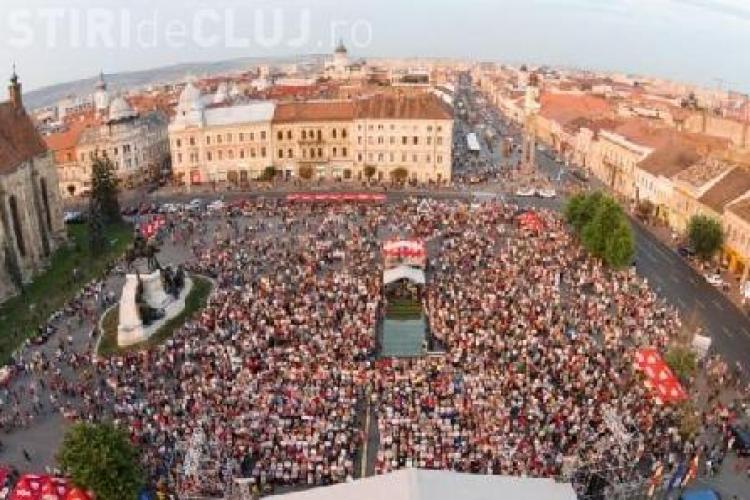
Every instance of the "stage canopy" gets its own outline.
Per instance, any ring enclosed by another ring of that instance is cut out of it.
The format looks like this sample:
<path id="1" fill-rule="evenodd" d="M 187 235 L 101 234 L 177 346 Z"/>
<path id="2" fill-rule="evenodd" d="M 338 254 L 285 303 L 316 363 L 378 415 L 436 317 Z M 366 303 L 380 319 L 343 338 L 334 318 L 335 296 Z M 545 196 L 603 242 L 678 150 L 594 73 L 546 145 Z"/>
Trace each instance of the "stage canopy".
<path id="1" fill-rule="evenodd" d="M 385 270 L 383 274 L 383 283 L 386 285 L 398 281 L 402 279 L 406 279 L 415 283 L 424 285 L 426 280 L 424 272 L 420 269 L 417 269 L 406 265 L 402 265 L 394 268 Z"/>
<path id="2" fill-rule="evenodd" d="M 547 478 L 530 478 L 468 474 L 434 470 L 404 469 L 395 472 L 331 486 L 318 488 L 296 493 L 269 497 L 273 500 L 463 500 L 526 500 L 533 499 L 556 500 L 576 500 L 576 495 L 570 483 L 559 483 Z"/>

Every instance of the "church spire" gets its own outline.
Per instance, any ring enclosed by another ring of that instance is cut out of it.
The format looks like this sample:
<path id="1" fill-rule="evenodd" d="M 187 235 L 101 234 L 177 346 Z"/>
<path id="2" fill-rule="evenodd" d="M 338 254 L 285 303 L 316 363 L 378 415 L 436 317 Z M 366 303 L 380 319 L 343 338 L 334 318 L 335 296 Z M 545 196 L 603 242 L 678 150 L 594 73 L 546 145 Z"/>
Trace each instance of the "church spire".
<path id="1" fill-rule="evenodd" d="M 16 66 L 13 62 L 12 73 L 10 80 L 10 84 L 8 87 L 9 95 L 9 99 L 11 103 L 16 110 L 22 110 L 23 108 L 21 86 L 18 76 L 16 72 Z"/>

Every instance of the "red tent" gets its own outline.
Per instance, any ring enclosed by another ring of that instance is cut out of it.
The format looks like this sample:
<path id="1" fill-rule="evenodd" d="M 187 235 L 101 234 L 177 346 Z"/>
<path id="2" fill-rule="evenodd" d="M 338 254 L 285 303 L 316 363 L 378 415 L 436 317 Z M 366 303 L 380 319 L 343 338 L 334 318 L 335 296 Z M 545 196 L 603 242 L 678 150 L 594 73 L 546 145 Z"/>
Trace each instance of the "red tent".
<path id="1" fill-rule="evenodd" d="M 637 351 L 634 366 L 636 370 L 643 372 L 646 376 L 646 386 L 654 392 L 656 400 L 661 404 L 666 403 L 680 402 L 687 399 L 687 394 L 671 370 L 657 350 L 653 348 L 644 348 Z"/>
<path id="2" fill-rule="evenodd" d="M 63 500 L 93 500 L 94 496 L 79 488 L 74 487 L 68 491 Z"/>
<path id="3" fill-rule="evenodd" d="M 8 499 L 13 500 L 63 500 L 67 499 L 71 489 L 68 481 L 63 478 L 51 477 L 47 475 L 26 474 L 22 475 Z M 88 498 L 85 500 L 92 500 Z"/>
<path id="4" fill-rule="evenodd" d="M 529 211 L 519 214 L 518 219 L 519 223 L 522 228 L 531 230 L 539 232 L 544 228 L 544 224 L 542 220 L 536 213 Z"/>

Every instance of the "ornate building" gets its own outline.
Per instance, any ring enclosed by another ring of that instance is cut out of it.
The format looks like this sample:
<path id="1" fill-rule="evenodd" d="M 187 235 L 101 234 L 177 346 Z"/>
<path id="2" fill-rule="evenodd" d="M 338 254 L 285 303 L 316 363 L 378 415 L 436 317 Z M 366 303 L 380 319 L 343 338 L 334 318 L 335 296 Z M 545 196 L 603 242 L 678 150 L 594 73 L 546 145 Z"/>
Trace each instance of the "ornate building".
<path id="1" fill-rule="evenodd" d="M 66 117 L 62 129 L 45 137 L 48 146 L 54 153 L 59 172 L 61 194 L 66 197 L 85 194 L 89 191 L 92 163 L 100 155 L 109 158 L 115 167 L 118 178 L 124 187 L 133 187 L 157 178 L 167 163 L 169 156 L 168 135 L 167 131 L 168 121 L 166 116 L 157 110 L 138 114 L 123 96 L 112 98 L 108 92 L 105 80 L 101 75 L 93 96 L 95 107 L 93 112 L 79 113 Z"/>
<path id="2" fill-rule="evenodd" d="M 24 108 L 22 102 L 21 85 L 14 71 L 9 88 L 9 101 L 0 103 L 0 301 L 18 292 L 20 282 L 30 281 L 34 274 L 44 268 L 53 252 L 66 237 L 59 194 L 57 172 L 52 156 Z"/>

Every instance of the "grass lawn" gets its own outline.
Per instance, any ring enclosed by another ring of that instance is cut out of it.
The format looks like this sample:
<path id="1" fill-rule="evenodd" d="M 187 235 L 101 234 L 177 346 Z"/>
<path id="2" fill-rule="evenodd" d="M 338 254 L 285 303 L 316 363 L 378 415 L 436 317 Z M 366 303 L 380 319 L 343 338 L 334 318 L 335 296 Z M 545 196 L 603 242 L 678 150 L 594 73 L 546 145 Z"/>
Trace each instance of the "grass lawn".
<path id="1" fill-rule="evenodd" d="M 132 240 L 133 236 L 132 226 L 125 223 L 106 227 L 106 235 L 111 244 L 106 252 L 94 255 L 90 252 L 88 238 L 88 226 L 84 224 L 69 225 L 67 229 L 69 238 L 68 244 L 57 250 L 50 260 L 50 266 L 36 277 L 32 283 L 26 285 L 24 294 L 13 297 L 0 305 L 0 362 L 5 363 L 24 340 L 34 335 L 39 325 L 43 324 L 51 313 L 61 308 L 89 281 L 102 275 L 108 265 L 122 255 Z M 78 268 L 78 279 L 73 281 L 73 271 Z"/>
<path id="2" fill-rule="evenodd" d="M 389 301 L 386 311 L 386 318 L 398 320 L 417 319 L 422 316 L 422 305 L 419 301 L 408 299 L 395 299 Z"/>
<path id="3" fill-rule="evenodd" d="M 146 341 L 126 347 L 120 348 L 117 344 L 117 330 L 119 317 L 117 305 L 109 310 L 102 319 L 103 335 L 99 347 L 98 354 L 102 356 L 110 356 L 133 351 L 147 350 L 159 345 L 172 336 L 175 330 L 182 326 L 193 314 L 204 307 L 213 286 L 211 281 L 201 276 L 191 275 L 193 286 L 186 299 L 185 309 L 177 316 L 166 323 Z"/>

